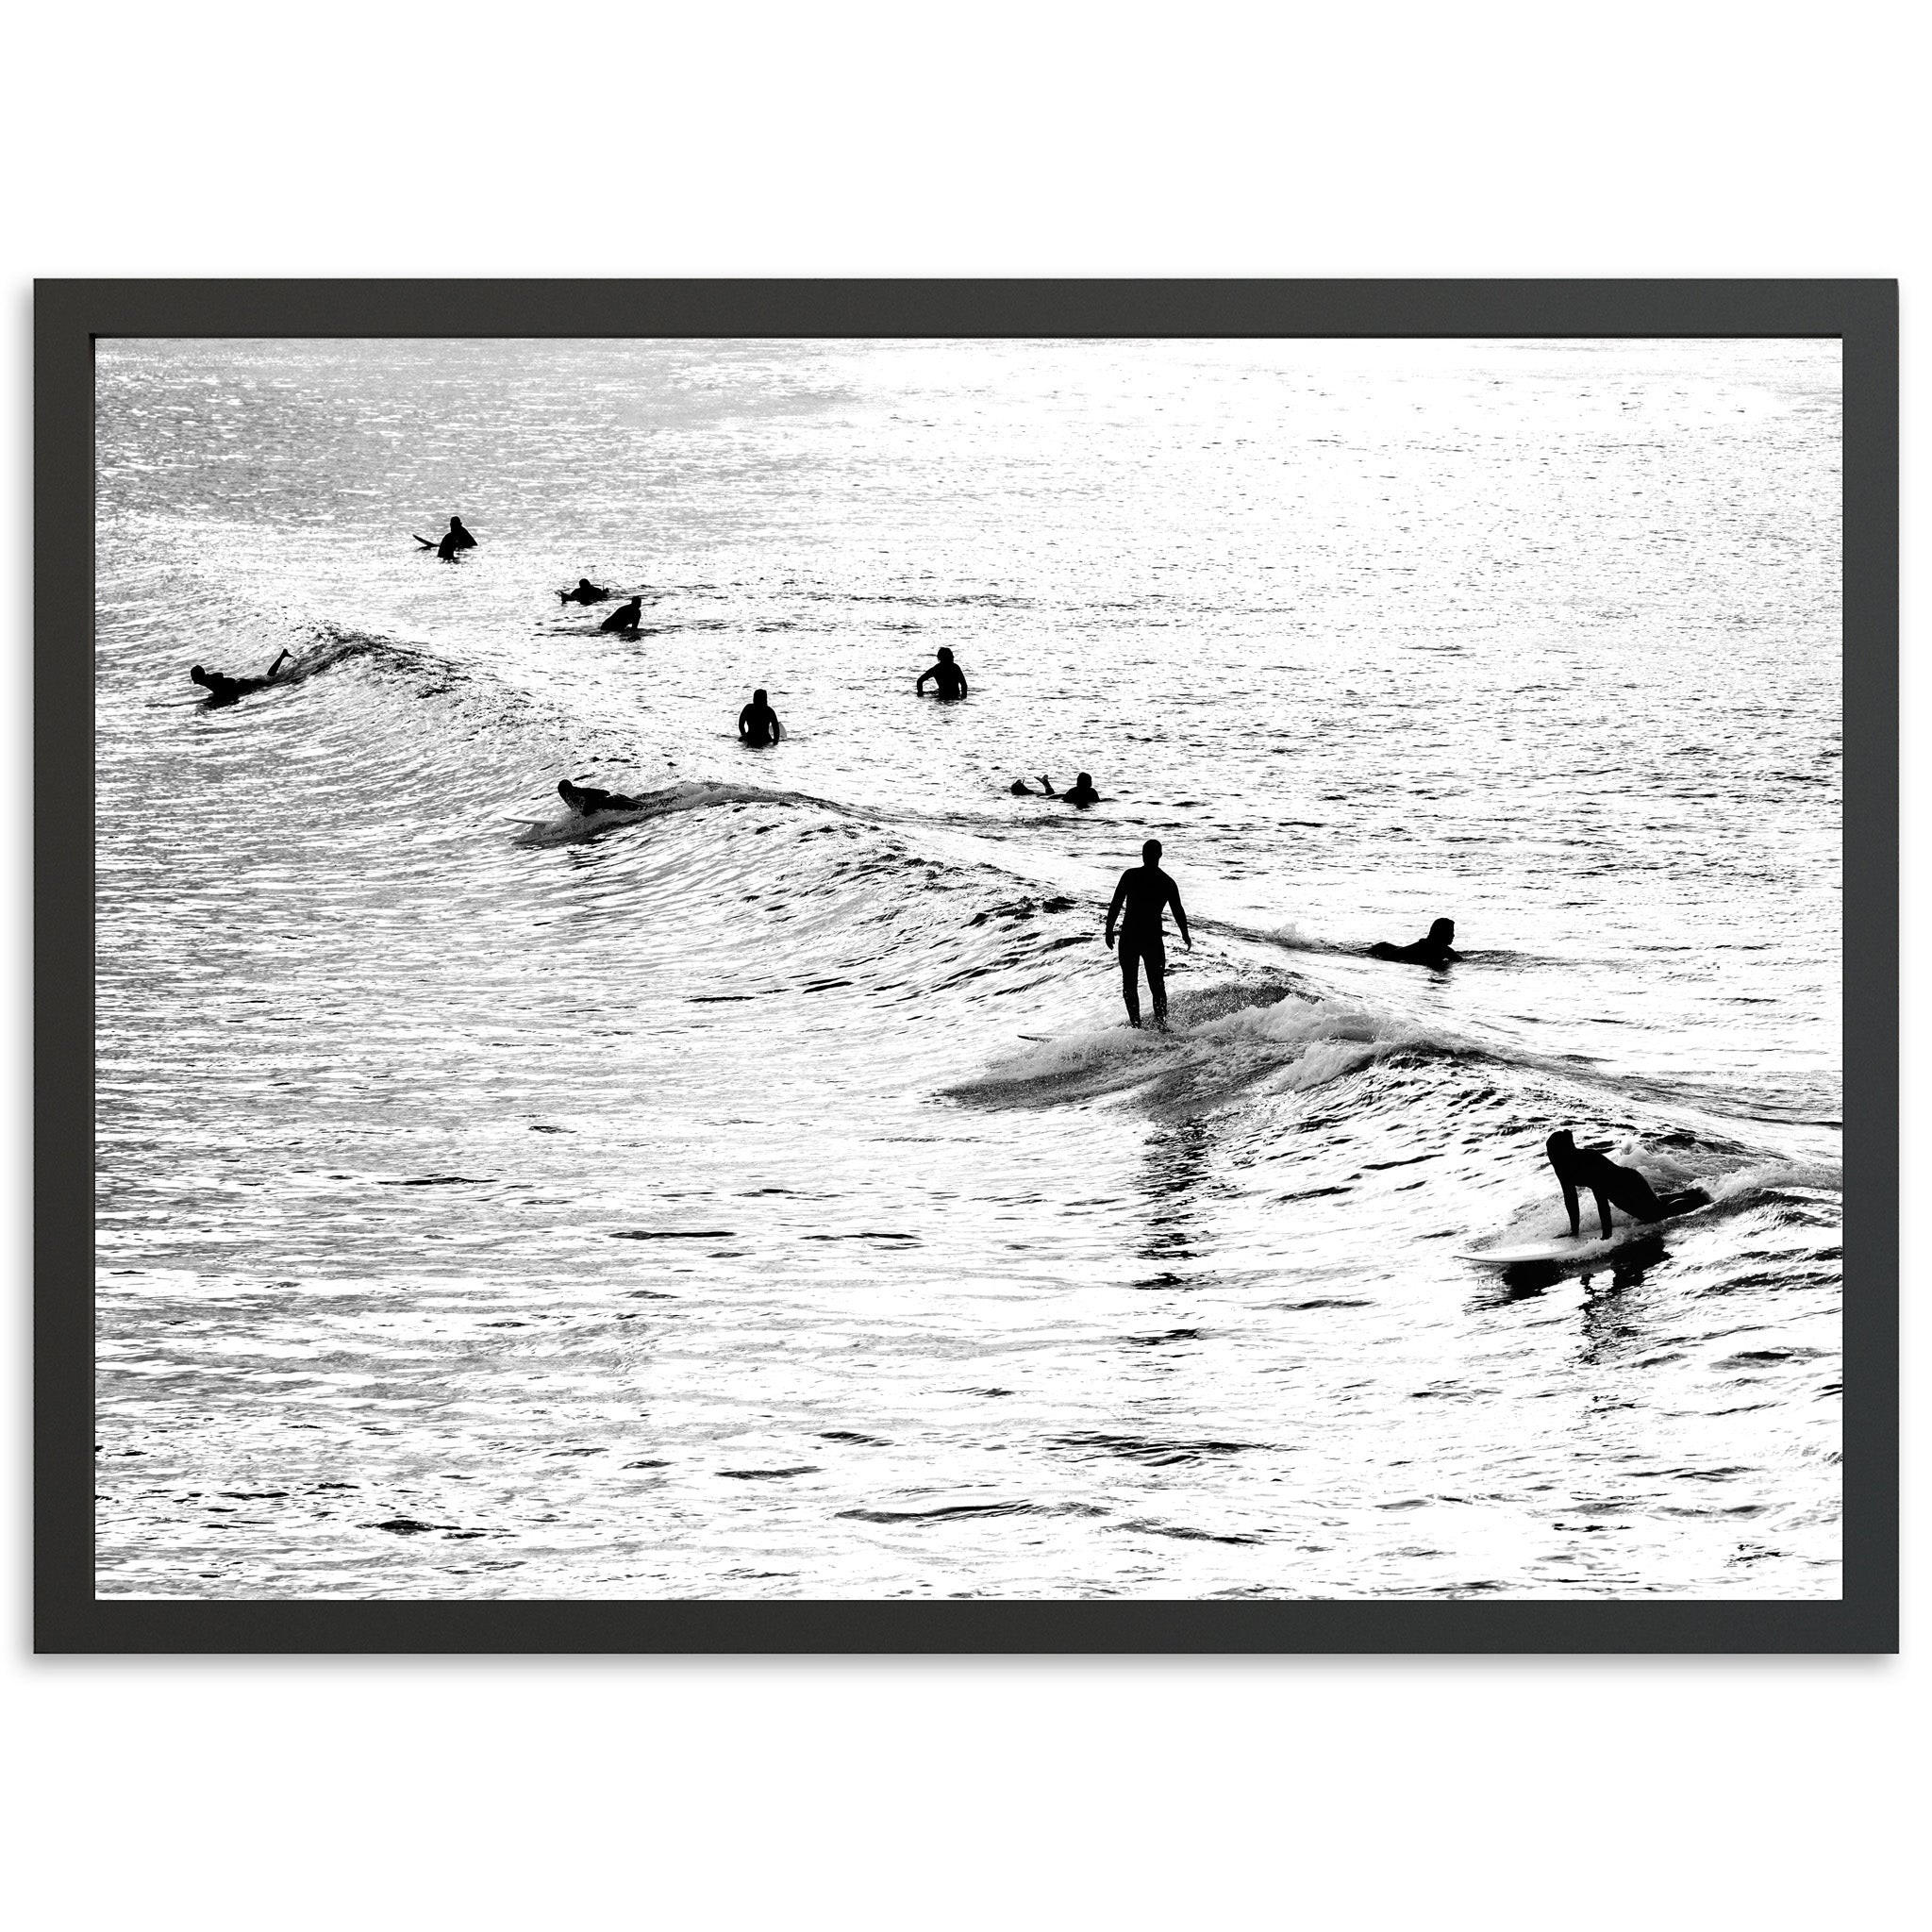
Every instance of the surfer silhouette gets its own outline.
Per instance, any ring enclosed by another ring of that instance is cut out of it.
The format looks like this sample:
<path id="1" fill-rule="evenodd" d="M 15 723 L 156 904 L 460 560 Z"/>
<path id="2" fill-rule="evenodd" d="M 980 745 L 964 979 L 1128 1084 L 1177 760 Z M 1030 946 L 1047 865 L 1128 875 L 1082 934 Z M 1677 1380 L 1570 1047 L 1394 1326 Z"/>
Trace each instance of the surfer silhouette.
<path id="1" fill-rule="evenodd" d="M 1080 771 L 1074 785 L 1063 792 L 1057 792 L 1049 776 L 1042 774 L 1040 780 L 1041 791 L 1036 795 L 1024 780 L 1016 779 L 1009 788 L 1010 794 L 1017 796 L 1043 796 L 1080 808 L 1084 808 L 1097 802 L 1100 797 L 1088 773 Z"/>
<path id="2" fill-rule="evenodd" d="M 1144 967 L 1157 1026 L 1165 1027 L 1167 1007 L 1164 985 L 1165 964 L 1162 915 L 1171 906 L 1183 941 L 1192 950 L 1188 922 L 1174 881 L 1160 869 L 1161 842 L 1151 839 L 1142 845 L 1142 866 L 1124 872 L 1116 887 L 1106 921 L 1106 943 L 1114 946 L 1116 922 L 1121 925 L 1118 955 L 1122 974 L 1124 998 L 1132 1026 L 1141 1024 L 1137 971 Z"/>
<path id="3" fill-rule="evenodd" d="M 609 590 L 592 585 L 587 577 L 582 577 L 574 590 L 558 592 L 560 601 L 565 604 L 575 603 L 586 606 L 608 600 L 613 593 Z"/>
<path id="4" fill-rule="evenodd" d="M 757 747 L 777 742 L 783 734 L 778 716 L 767 701 L 767 692 L 762 687 L 755 691 L 751 702 L 742 708 L 738 718 L 738 729 L 741 740 L 748 746 Z"/>
<path id="5" fill-rule="evenodd" d="M 425 549 L 433 549 L 441 560 L 454 562 L 460 552 L 476 546 L 476 540 L 467 531 L 459 517 L 452 516 L 448 532 L 438 541 L 434 543 L 413 533 L 415 541 Z"/>
<path id="6" fill-rule="evenodd" d="M 1433 922 L 1425 938 L 1407 945 L 1400 946 L 1379 941 L 1368 949 L 1368 956 L 1376 959 L 1422 964 L 1438 968 L 1445 967 L 1463 957 L 1452 949 L 1456 927 L 1452 919 L 1439 918 Z"/>
<path id="7" fill-rule="evenodd" d="M 1708 1204 L 1710 1197 L 1704 1190 L 1692 1187 L 1659 1198 L 1647 1179 L 1636 1169 L 1619 1165 L 1607 1158 L 1607 1143 L 1591 1143 L 1578 1148 L 1570 1130 L 1560 1130 L 1548 1137 L 1545 1153 L 1561 1185 L 1572 1238 L 1580 1238 L 1579 1189 L 1587 1189 L 1594 1197 L 1603 1239 L 1610 1238 L 1612 1205 L 1641 1222 L 1655 1223 Z"/>
<path id="8" fill-rule="evenodd" d="M 637 629 L 641 622 L 641 596 L 637 595 L 607 616 L 600 625 L 600 631 L 608 632 Z"/>
<path id="9" fill-rule="evenodd" d="M 643 802 L 625 795 L 588 787 L 580 787 L 566 779 L 558 782 L 558 792 L 567 806 L 583 816 L 605 811 L 644 809 Z"/>
<path id="10" fill-rule="evenodd" d="M 292 659 L 294 653 L 284 647 L 264 675 L 235 677 L 217 672 L 208 672 L 199 665 L 191 667 L 190 679 L 208 691 L 208 706 L 213 708 L 232 705 L 242 696 L 263 689 L 279 680 L 276 675 L 285 659 Z"/>
<path id="11" fill-rule="evenodd" d="M 915 687 L 916 694 L 923 694 L 927 680 L 935 680 L 936 696 L 942 700 L 964 699 L 968 694 L 968 685 L 964 674 L 955 662 L 953 650 L 941 645 L 937 651 L 937 662 L 920 675 Z"/>

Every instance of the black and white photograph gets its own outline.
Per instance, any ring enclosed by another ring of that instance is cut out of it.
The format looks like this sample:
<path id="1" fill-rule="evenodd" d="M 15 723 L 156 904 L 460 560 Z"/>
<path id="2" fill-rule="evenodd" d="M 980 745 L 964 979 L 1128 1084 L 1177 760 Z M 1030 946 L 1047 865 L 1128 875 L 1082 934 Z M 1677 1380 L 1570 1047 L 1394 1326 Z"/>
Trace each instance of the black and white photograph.
<path id="1" fill-rule="evenodd" d="M 94 1592 L 101 1601 L 1835 1602 L 1842 1594 L 1842 437 L 1841 344 L 1834 336 L 780 337 L 104 337 L 94 344 Z"/>

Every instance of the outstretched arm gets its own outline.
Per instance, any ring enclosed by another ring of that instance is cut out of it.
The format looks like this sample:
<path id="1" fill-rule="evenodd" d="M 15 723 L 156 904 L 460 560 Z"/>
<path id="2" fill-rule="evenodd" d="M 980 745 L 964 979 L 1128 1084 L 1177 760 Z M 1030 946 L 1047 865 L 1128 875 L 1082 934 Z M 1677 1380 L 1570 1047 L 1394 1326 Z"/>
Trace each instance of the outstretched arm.
<path id="1" fill-rule="evenodd" d="M 275 675 L 284 660 L 292 660 L 294 654 L 285 646 L 270 667 L 267 675 L 272 678 Z"/>

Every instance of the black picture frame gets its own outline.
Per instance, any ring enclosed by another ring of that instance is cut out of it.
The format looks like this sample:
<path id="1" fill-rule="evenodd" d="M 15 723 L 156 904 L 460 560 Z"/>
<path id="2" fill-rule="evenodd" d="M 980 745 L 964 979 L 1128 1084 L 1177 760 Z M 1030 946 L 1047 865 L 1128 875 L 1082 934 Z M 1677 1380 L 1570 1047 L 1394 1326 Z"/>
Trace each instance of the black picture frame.
<path id="1" fill-rule="evenodd" d="M 41 280 L 35 294 L 35 791 L 59 799 L 35 818 L 34 1647 L 41 1653 L 1881 1653 L 1898 1648 L 1898 284 L 1890 280 L 824 281 L 110 280 Z M 119 337 L 1838 337 L 1843 353 L 1844 1199 L 1842 1596 L 1833 1602 L 1458 1600 L 963 1602 L 148 1601 L 96 1599 L 93 1536 L 93 603 L 71 588 L 94 579 L 93 342 Z"/>

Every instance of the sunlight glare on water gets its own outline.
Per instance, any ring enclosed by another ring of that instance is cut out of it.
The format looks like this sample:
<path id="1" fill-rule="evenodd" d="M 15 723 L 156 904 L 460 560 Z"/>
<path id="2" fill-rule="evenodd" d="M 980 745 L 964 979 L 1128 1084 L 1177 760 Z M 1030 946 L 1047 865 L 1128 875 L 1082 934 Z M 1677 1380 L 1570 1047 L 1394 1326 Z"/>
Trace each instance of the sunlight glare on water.
<path id="1" fill-rule="evenodd" d="M 97 358 L 98 1591 L 138 1596 L 1836 1596 L 1839 1587 L 1840 1024 L 1839 366 L 1836 342 L 102 342 Z M 1541 1143 L 1567 1124 L 1719 1199 L 1589 1274 L 1500 1275 L 1467 1251 L 1563 1227 Z M 1174 1031 L 1129 1032 L 1099 930 L 1114 879 L 1157 835 L 1195 928 L 1191 954 L 1169 938 Z M 225 710 L 201 706 L 188 665 L 257 673 L 287 644 L 300 675 Z M 1443 914 L 1468 957 L 1445 974 L 1361 957 Z M 643 813 L 572 826 L 554 791 L 562 776 L 645 797 Z M 644 599 L 634 637 L 557 596 L 582 575 Z M 1084 813 L 1008 787 L 1086 769 L 1103 798 Z M 789 736 L 747 752 L 732 721 L 764 686 Z M 941 643 L 972 680 L 958 706 L 912 694 Z M 480 543 L 455 567 L 416 547 L 458 512 Z"/>

